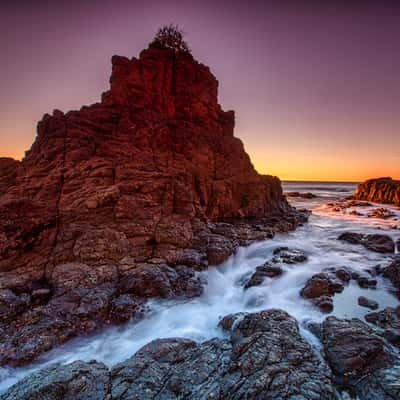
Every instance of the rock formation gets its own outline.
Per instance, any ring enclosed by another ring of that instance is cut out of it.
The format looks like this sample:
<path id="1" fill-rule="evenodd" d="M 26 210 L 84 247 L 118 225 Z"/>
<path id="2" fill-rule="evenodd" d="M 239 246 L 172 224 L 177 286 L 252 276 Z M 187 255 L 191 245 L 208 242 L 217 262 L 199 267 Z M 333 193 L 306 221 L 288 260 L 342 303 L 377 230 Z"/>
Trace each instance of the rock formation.
<path id="1" fill-rule="evenodd" d="M 226 332 L 226 338 L 215 338 L 202 343 L 182 338 L 157 339 L 144 346 L 131 357 L 109 369 L 103 363 L 76 361 L 67 365 L 53 364 L 23 379 L 0 396 L 0 400 L 25 400 L 36 399 L 51 400 L 74 399 L 86 400 L 175 399 L 261 399 L 336 400 L 340 398 L 357 398 L 361 400 L 391 400 L 399 398 L 400 357 L 387 341 L 388 323 L 391 331 L 396 332 L 398 324 L 398 310 L 387 309 L 383 312 L 369 314 L 378 326 L 386 328 L 385 333 L 357 319 L 340 319 L 330 316 L 322 324 L 314 324 L 313 331 L 321 341 L 321 353 L 307 342 L 301 333 L 297 321 L 283 310 L 272 309 L 254 313 L 238 313 L 225 316 L 218 325 Z M 339 392 L 346 391 L 348 395 L 340 396 Z"/>
<path id="2" fill-rule="evenodd" d="M 384 178 L 370 179 L 360 184 L 357 188 L 353 199 L 360 200 L 365 200 L 379 203 L 388 204 L 392 204 L 400 206 L 400 180 L 394 180 L 388 176 Z"/>
<path id="3" fill-rule="evenodd" d="M 217 100 L 218 82 L 207 67 L 197 62 L 189 52 L 152 45 L 136 58 L 113 56 L 110 89 L 102 95 L 101 102 L 65 114 L 57 110 L 39 121 L 36 140 L 22 162 L 0 158 L 0 306 L 3 311 L 0 322 L 0 363 L 19 364 L 78 334 L 96 329 L 114 316 L 125 319 L 142 313 L 143 298 L 193 296 L 201 293 L 201 284 L 193 271 L 223 262 L 240 245 L 272 237 L 275 231 L 286 231 L 294 228 L 307 218 L 290 207 L 282 193 L 280 181 L 276 177 L 259 175 L 253 167 L 241 141 L 233 136 L 234 113 L 223 111 Z"/>
<path id="4" fill-rule="evenodd" d="M 378 234 L 363 234 L 355 232 L 343 232 L 337 239 L 343 241 L 353 244 L 358 244 L 362 245 L 369 250 L 380 253 L 395 253 L 395 243 L 392 238 L 388 235 Z"/>

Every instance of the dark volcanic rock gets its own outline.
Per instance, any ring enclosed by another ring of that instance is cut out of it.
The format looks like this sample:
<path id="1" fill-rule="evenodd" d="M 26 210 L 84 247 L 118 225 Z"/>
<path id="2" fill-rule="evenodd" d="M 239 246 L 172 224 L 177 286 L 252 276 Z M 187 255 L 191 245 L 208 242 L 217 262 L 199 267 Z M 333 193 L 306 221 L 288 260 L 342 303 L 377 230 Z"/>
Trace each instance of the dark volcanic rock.
<path id="1" fill-rule="evenodd" d="M 395 247 L 395 246 L 394 242 L 390 236 L 386 235 L 377 234 L 373 234 L 371 235 L 366 235 L 366 236 L 364 240 L 366 241 L 362 244 L 368 249 L 376 252 L 383 253 L 394 253 Z"/>
<path id="2" fill-rule="evenodd" d="M 0 396 L 0 400 L 102 400 L 106 400 L 110 399 L 109 395 L 110 387 L 110 378 L 108 369 L 104 364 L 93 362 L 86 363 L 81 361 L 77 361 L 71 364 L 65 365 L 55 364 L 29 376 L 11 388 L 4 394 Z"/>
<path id="3" fill-rule="evenodd" d="M 400 256 L 396 256 L 395 258 L 387 267 L 383 268 L 382 273 L 383 277 L 389 279 L 395 288 L 400 289 Z"/>
<path id="4" fill-rule="evenodd" d="M 377 284 L 377 281 L 378 280 L 363 276 L 360 276 L 356 278 L 358 285 L 362 288 L 375 288 Z"/>
<path id="5" fill-rule="evenodd" d="M 344 286 L 343 281 L 337 278 L 337 276 L 331 273 L 325 272 L 327 273 L 319 273 L 311 277 L 306 283 L 304 287 L 300 292 L 301 296 L 312 300 L 315 305 L 319 307 L 322 311 L 327 312 L 332 311 L 333 307 L 333 303 L 332 298 L 335 293 L 339 293 L 344 290 Z"/>
<path id="6" fill-rule="evenodd" d="M 164 264 L 155 265 L 149 264 L 146 264 L 136 267 L 132 272 L 121 279 L 118 285 L 118 290 L 122 293 L 129 293 L 138 296 L 148 298 L 156 297 L 161 298 L 171 298 L 184 296 L 189 298 L 199 296 L 202 292 L 202 285 L 199 278 L 195 276 L 193 269 L 183 266 L 178 266 L 172 268 Z"/>
<path id="7" fill-rule="evenodd" d="M 282 275 L 283 271 L 281 267 L 272 264 L 268 262 L 264 264 L 264 265 L 256 267 L 256 271 L 255 272 L 250 278 L 245 285 L 245 289 L 262 284 L 262 283 L 266 277 L 271 278 L 277 277 L 281 275 Z"/>
<path id="8" fill-rule="evenodd" d="M 117 290 L 110 284 L 105 284 L 92 288 L 77 288 L 59 296 L 54 296 L 45 306 L 37 307 L 24 313 L 18 318 L 0 325 L 0 364 L 19 365 L 31 361 L 41 353 L 49 350 L 53 347 L 62 343 L 69 339 L 81 334 L 92 332 L 110 322 L 110 313 L 112 306 L 112 299 Z"/>
<path id="9" fill-rule="evenodd" d="M 101 364 L 93 362 L 85 363 L 79 361 L 66 366 L 55 365 L 36 373 L 16 384 L 0 397 L 1 400 L 56 399 L 103 400 L 196 399 L 281 399 L 283 394 L 285 399 L 313 400 L 318 399 L 331 400 L 338 399 L 332 383 L 331 371 L 306 340 L 301 336 L 297 322 L 285 312 L 280 310 L 268 310 L 252 314 L 241 313 L 227 316 L 221 321 L 221 326 L 229 332 L 230 339 L 213 339 L 200 344 L 187 339 L 172 338 L 155 340 L 142 348 L 132 357 L 114 367 L 110 372 Z"/>
<path id="10" fill-rule="evenodd" d="M 273 255 L 274 253 L 273 262 L 279 263 L 280 262 L 288 264 L 292 264 L 301 263 L 307 261 L 307 257 L 304 251 L 295 249 L 290 249 L 287 247 L 279 247 L 274 250 Z"/>
<path id="11" fill-rule="evenodd" d="M 382 253 L 394 253 L 395 248 L 395 244 L 391 237 L 387 235 L 378 234 L 374 234 L 366 235 L 358 233 L 350 232 L 345 232 L 338 237 L 338 240 L 346 241 L 352 244 L 360 244 L 372 251 Z"/>
<path id="12" fill-rule="evenodd" d="M 349 282 L 351 280 L 352 276 L 351 277 L 351 272 L 349 271 L 345 268 L 340 268 L 334 271 L 338 279 L 345 283 Z"/>
<path id="13" fill-rule="evenodd" d="M 370 327 L 358 319 L 342 320 L 335 317 L 328 317 L 322 324 L 321 338 L 324 348 L 325 356 L 334 373 L 344 386 L 349 388 L 357 394 L 363 400 L 379 399 L 392 400 L 400 396 L 400 388 L 398 384 L 400 377 L 400 361 L 397 355 L 389 351 L 381 337 Z"/>
<path id="14" fill-rule="evenodd" d="M 3 289 L 5 290 L 0 290 L 0 321 L 6 321 L 11 319 L 15 317 L 19 314 L 25 311 L 30 302 L 30 296 L 26 293 L 19 295 L 16 294 L 12 291 L 8 289 Z"/>
<path id="15" fill-rule="evenodd" d="M 172 49 L 151 46 L 136 58 L 113 56 L 110 89 L 104 93 L 99 103 L 66 113 L 56 110 L 39 121 L 36 140 L 21 162 L 0 158 L 0 291 L 0 306 L 2 313 L 0 320 L 0 363 L 22 363 L 75 335 L 90 332 L 112 321 L 139 317 L 143 299 L 151 297 L 195 296 L 201 294 L 201 285 L 191 269 L 202 270 L 208 265 L 222 263 L 238 246 L 272 237 L 277 231 L 289 231 L 307 220 L 308 214 L 296 211 L 286 201 L 278 178 L 257 173 L 244 149 L 241 141 L 233 136 L 234 113 L 223 111 L 217 100 L 218 82 L 207 67 L 197 62 L 189 52 L 177 53 Z"/>
<path id="16" fill-rule="evenodd" d="M 350 232 L 345 232 L 339 236 L 338 239 L 339 240 L 345 241 L 352 244 L 361 244 L 363 243 L 364 235 L 360 233 Z"/>
<path id="17" fill-rule="evenodd" d="M 216 339 L 200 344 L 184 339 L 164 339 L 154 341 L 144 347 L 128 360 L 118 365 L 111 371 L 112 383 L 112 398 L 120 400 L 129 399 L 167 399 L 180 398 L 203 399 L 237 399 L 280 398 L 285 392 L 285 398 L 312 399 L 337 399 L 331 383 L 330 373 L 323 361 L 318 358 L 311 347 L 300 335 L 296 321 L 283 311 L 277 310 L 269 310 L 259 313 L 246 315 L 241 314 L 235 324 L 225 324 L 232 329 L 230 339 L 224 340 Z M 235 320 L 235 316 L 229 316 L 229 321 Z"/>
<path id="18" fill-rule="evenodd" d="M 400 306 L 396 307 L 397 308 L 388 307 L 381 311 L 377 312 L 373 312 L 364 316 L 366 321 L 375 325 L 384 330 L 383 334 L 386 339 L 391 343 L 395 345 L 400 347 Z"/>
<path id="19" fill-rule="evenodd" d="M 287 248 L 289 247 L 277 247 L 273 252 L 274 256 L 271 260 L 260 266 L 256 267 L 256 270 L 247 282 L 244 287 L 246 289 L 250 287 L 259 285 L 263 282 L 266 277 L 273 278 L 280 276 L 284 272 L 282 268 L 276 264 L 282 263 L 285 264 L 295 264 L 304 262 L 307 260 L 307 256 L 305 254 L 302 250 L 292 249 Z"/>
<path id="20" fill-rule="evenodd" d="M 310 278 L 306 283 L 305 287 L 301 291 L 302 296 L 309 298 L 316 298 L 322 295 L 332 295 L 341 292 L 343 289 L 343 284 L 337 279 L 330 274 L 326 273 L 319 273 Z"/>
<path id="21" fill-rule="evenodd" d="M 297 192 L 287 192 L 284 194 L 288 197 L 295 197 L 307 199 L 311 199 L 317 197 L 316 195 L 310 192 L 303 192 L 305 193 Z"/>
<path id="22" fill-rule="evenodd" d="M 354 199 L 360 200 L 364 200 L 387 204 L 391 204 L 400 205 L 400 181 L 393 180 L 392 178 L 386 177 L 384 178 L 370 179 L 359 185 L 356 190 L 354 197 Z"/>
<path id="23" fill-rule="evenodd" d="M 111 305 L 110 318 L 113 322 L 117 323 L 121 323 L 126 322 L 133 319 L 138 319 L 142 318 L 147 310 L 147 308 L 143 299 L 130 294 L 123 294 L 113 299 Z"/>
<path id="24" fill-rule="evenodd" d="M 360 296 L 358 299 L 358 304 L 363 307 L 369 308 L 375 310 L 376 308 L 377 310 L 379 306 L 377 302 L 373 300 L 367 298 L 363 296 Z"/>

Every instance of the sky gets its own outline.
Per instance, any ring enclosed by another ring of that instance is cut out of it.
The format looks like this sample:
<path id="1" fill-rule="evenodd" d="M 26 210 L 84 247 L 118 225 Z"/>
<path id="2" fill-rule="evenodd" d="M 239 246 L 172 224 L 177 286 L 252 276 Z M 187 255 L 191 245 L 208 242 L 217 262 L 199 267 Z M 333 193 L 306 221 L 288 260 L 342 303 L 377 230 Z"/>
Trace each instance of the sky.
<path id="1" fill-rule="evenodd" d="M 50 1 L 2 0 L 0 6 L 0 156 L 9 156 L 20 159 L 31 145 L 36 135 L 36 125 L 44 113 L 57 109 L 66 111 L 99 101 L 101 93 L 108 89 L 112 55 L 136 56 L 151 40 L 160 25 L 175 23 L 181 27 L 196 59 L 209 66 L 219 81 L 219 100 L 225 110 L 234 109 L 236 114 L 235 136 L 241 138 L 257 170 L 262 173 L 276 175 L 283 179 L 306 180 L 359 181 L 372 177 L 389 176 L 400 179 L 400 1 L 371 0 L 323 1 L 302 0 L 248 1 L 89 0 Z"/>

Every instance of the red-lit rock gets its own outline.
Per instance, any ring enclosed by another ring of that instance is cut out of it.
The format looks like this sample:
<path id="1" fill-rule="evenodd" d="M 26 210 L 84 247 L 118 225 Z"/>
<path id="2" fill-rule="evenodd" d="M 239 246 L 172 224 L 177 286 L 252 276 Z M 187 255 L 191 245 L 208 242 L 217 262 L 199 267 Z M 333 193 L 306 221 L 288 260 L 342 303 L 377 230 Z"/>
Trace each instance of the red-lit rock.
<path id="1" fill-rule="evenodd" d="M 353 199 L 360 200 L 365 200 L 379 203 L 400 205 L 400 180 L 394 180 L 388 176 L 384 178 L 370 179 L 360 184 L 357 188 Z"/>
<path id="2" fill-rule="evenodd" d="M 136 297 L 160 296 L 165 297 L 201 294 L 196 278 L 176 266 L 182 265 L 197 269 L 222 262 L 240 245 L 273 236 L 274 232 L 293 229 L 307 218 L 290 207 L 285 198 L 278 178 L 257 174 L 239 139 L 233 136 L 234 113 L 223 111 L 217 100 L 218 82 L 207 67 L 199 63 L 188 53 L 177 53 L 170 49 L 150 48 L 141 53 L 138 59 L 113 56 L 110 91 L 103 93 L 101 102 L 66 113 L 56 110 L 39 121 L 36 140 L 21 162 L 0 158 L 0 289 L 10 290 L 17 296 L 22 293 L 30 295 L 42 281 L 50 302 L 44 317 L 42 312 L 35 314 L 35 318 L 23 316 L 7 328 L 7 343 L 13 343 L 13 350 L 2 360 L 17 363 L 33 358 L 36 354 L 81 332 L 92 330 L 108 319 L 116 293 L 109 288 L 116 289 L 122 276 L 127 283 L 130 274 L 141 278 L 141 283 L 133 286 Z M 104 286 L 96 310 L 77 310 L 84 299 L 91 298 L 86 291 Z M 147 278 L 155 275 L 150 270 L 154 264 L 155 271 L 168 268 L 167 282 Z M 40 341 L 43 335 L 44 344 L 34 349 L 30 340 Z M 24 326 L 17 341 L 11 336 Z M 63 315 L 55 322 L 50 320 L 52 314 Z M 180 284 L 179 279 L 189 279 L 186 285 Z M 23 342 L 17 355 L 11 354 Z M 26 358 L 23 352 L 25 347 L 30 349 Z M 137 266 L 148 265 L 144 271 Z M 130 303 L 121 301 L 117 307 Z"/>

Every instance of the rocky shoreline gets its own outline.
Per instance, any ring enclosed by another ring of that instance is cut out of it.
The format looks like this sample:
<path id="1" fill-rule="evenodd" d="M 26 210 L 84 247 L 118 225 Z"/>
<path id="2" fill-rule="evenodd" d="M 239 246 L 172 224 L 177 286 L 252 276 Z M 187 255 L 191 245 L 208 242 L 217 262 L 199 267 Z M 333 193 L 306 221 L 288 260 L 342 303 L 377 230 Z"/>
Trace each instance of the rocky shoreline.
<path id="1" fill-rule="evenodd" d="M 35 398 L 60 400 L 65 398 L 107 400 L 121 399 L 224 398 L 280 398 L 284 392 L 287 398 L 310 400 L 318 398 L 339 399 L 344 392 L 363 400 L 394 400 L 400 395 L 400 358 L 396 349 L 400 346 L 400 307 L 366 313 L 365 319 L 369 324 L 356 318 L 346 319 L 330 316 L 320 324 L 314 323 L 303 327 L 317 336 L 321 344 L 321 349 L 312 346 L 302 335 L 298 322 L 285 311 L 272 308 L 261 312 L 231 314 L 221 318 L 219 326 L 224 333 L 225 339 L 215 338 L 201 344 L 185 338 L 158 339 L 147 344 L 128 359 L 110 368 L 97 361 L 76 361 L 69 365 L 54 364 L 23 379 L 0 396 L 1 400 L 31 399 Z M 382 267 L 378 266 L 363 274 L 350 269 L 329 269 L 310 278 L 300 294 L 325 311 L 332 311 L 332 297 L 343 290 L 354 279 L 361 288 L 375 287 L 377 276 L 390 280 L 394 288 L 400 288 L 400 257 L 393 255 L 392 262 Z M 135 289 L 142 293 L 150 286 L 139 287 L 141 282 L 156 281 L 149 296 L 198 296 L 201 292 L 201 286 L 195 275 L 184 268 L 175 287 L 171 274 L 173 270 L 179 274 L 177 267 L 164 271 L 154 265 L 150 268 L 138 269 L 138 274 L 144 274 L 143 279 L 131 276 L 120 285 L 132 293 L 124 293 L 112 301 L 114 305 L 121 305 L 120 309 L 114 308 L 115 316 L 131 318 L 145 303 L 132 304 L 129 300 L 136 299 Z M 283 265 L 294 267 L 308 261 L 307 252 L 286 247 L 276 247 L 272 253 L 272 258 L 256 268 L 254 274 L 241 284 L 246 290 L 263 283 L 264 279 L 279 279 L 285 272 Z M 361 237 L 350 232 L 345 237 L 338 237 L 339 241 L 350 239 L 350 244 L 357 245 Z M 234 225 L 212 223 L 220 235 L 223 229 L 234 230 Z M 358 298 L 367 307 L 374 308 L 374 302 L 367 298 Z M 69 296 L 71 282 L 62 280 Z M 95 308 L 97 303 L 91 299 L 86 305 Z M 365 249 L 370 252 L 380 252 L 372 246 Z M 376 235 L 371 239 L 381 243 L 382 239 Z M 99 286 L 89 291 L 98 294 Z M 73 311 L 68 318 L 73 318 Z"/>
<path id="2" fill-rule="evenodd" d="M 143 318 L 146 314 L 146 300 L 151 299 L 164 299 L 191 298 L 201 295 L 203 288 L 203 283 L 196 272 L 208 267 L 207 264 L 199 266 L 194 263 L 171 265 L 156 259 L 141 263 L 133 263 L 131 259 L 125 257 L 119 264 L 113 267 L 108 265 L 92 266 L 80 263 L 62 264 L 54 268 L 51 278 L 51 286 L 37 286 L 30 292 L 5 289 L 0 291 L 1 318 L 0 325 L 0 365 L 16 366 L 30 362 L 42 353 L 69 340 L 74 337 L 91 333 L 111 324 L 119 324 L 131 320 Z M 210 264 L 217 264 L 223 262 L 240 246 L 247 245 L 255 241 L 272 238 L 276 232 L 283 232 L 294 229 L 307 220 L 308 214 L 294 211 L 284 216 L 265 218 L 252 221 L 222 222 L 209 222 L 203 231 L 200 244 L 214 239 L 207 247 Z"/>
<path id="3" fill-rule="evenodd" d="M 329 316 L 322 324 L 311 326 L 312 331 L 321 339 L 323 359 L 302 336 L 297 321 L 282 310 L 271 309 L 252 314 L 242 313 L 225 316 L 219 324 L 226 333 L 226 339 L 214 339 L 201 343 L 179 338 L 159 339 L 147 344 L 132 357 L 109 370 L 103 363 L 77 361 L 68 365 L 52 365 L 24 379 L 0 396 L 0 400 L 26 400 L 36 398 L 44 400 L 61 400 L 66 398 L 99 400 L 158 399 L 224 399 L 246 399 L 263 398 L 280 399 L 285 392 L 285 398 L 309 400 L 318 399 L 339 399 L 339 392 L 343 390 L 363 400 L 381 399 L 392 400 L 400 396 L 400 358 L 386 340 L 388 333 L 374 328 L 358 319 L 340 319 Z M 383 315 L 390 313 L 392 320 L 391 325 L 397 328 L 400 323 L 398 310 L 386 309 L 377 316 L 374 312 L 367 319 L 385 327 Z"/>
<path id="4" fill-rule="evenodd" d="M 203 271 L 224 262 L 241 247 L 271 239 L 278 233 L 289 233 L 307 222 L 311 212 L 292 207 L 287 201 L 278 178 L 257 173 L 244 149 L 242 142 L 233 136 L 234 113 L 223 111 L 217 100 L 218 82 L 207 67 L 197 62 L 186 48 L 178 50 L 154 42 L 136 58 L 113 56 L 109 91 L 102 94 L 102 102 L 66 113 L 56 110 L 40 122 L 35 142 L 22 161 L 0 158 L 0 366 L 15 367 L 30 363 L 46 352 L 76 337 L 92 334 L 108 326 L 143 320 L 148 314 L 148 301 L 154 299 L 190 300 L 200 297 L 205 287 Z M 177 337 L 150 341 L 130 358 L 110 368 L 98 361 L 51 365 L 21 380 L 0 396 L 1 400 L 39 399 L 43 400 L 204 399 L 256 399 L 261 398 L 303 400 L 336 399 L 344 392 L 363 400 L 400 398 L 400 307 L 378 308 L 380 304 L 364 295 L 353 301 L 368 310 L 365 321 L 330 316 L 320 323 L 301 324 L 285 310 L 270 308 L 262 311 L 218 314 L 221 337 L 202 342 Z M 391 282 L 391 289 L 399 298 L 400 276 L 399 240 L 384 234 L 345 231 L 333 238 L 336 244 L 356 246 L 380 256 L 390 263 L 356 271 L 346 266 L 334 267 L 327 265 L 306 276 L 294 298 L 324 312 L 332 312 L 335 297 L 355 282 L 362 289 L 376 288 L 379 278 Z M 270 282 L 276 282 L 306 265 L 312 257 L 305 248 L 280 245 L 274 247 L 263 262 L 239 277 L 233 284 L 244 293 L 254 293 L 245 301 L 257 308 L 257 291 Z M 354 199 L 331 204 L 338 211 L 369 205 L 365 200 L 397 204 L 397 182 L 385 179 L 359 186 Z M 373 210 L 368 218 L 390 219 L 394 216 L 384 208 Z M 286 195 L 303 200 L 316 198 L 312 192 L 289 191 Z M 304 335 L 305 328 L 319 339 L 320 349 L 311 345 Z"/>

